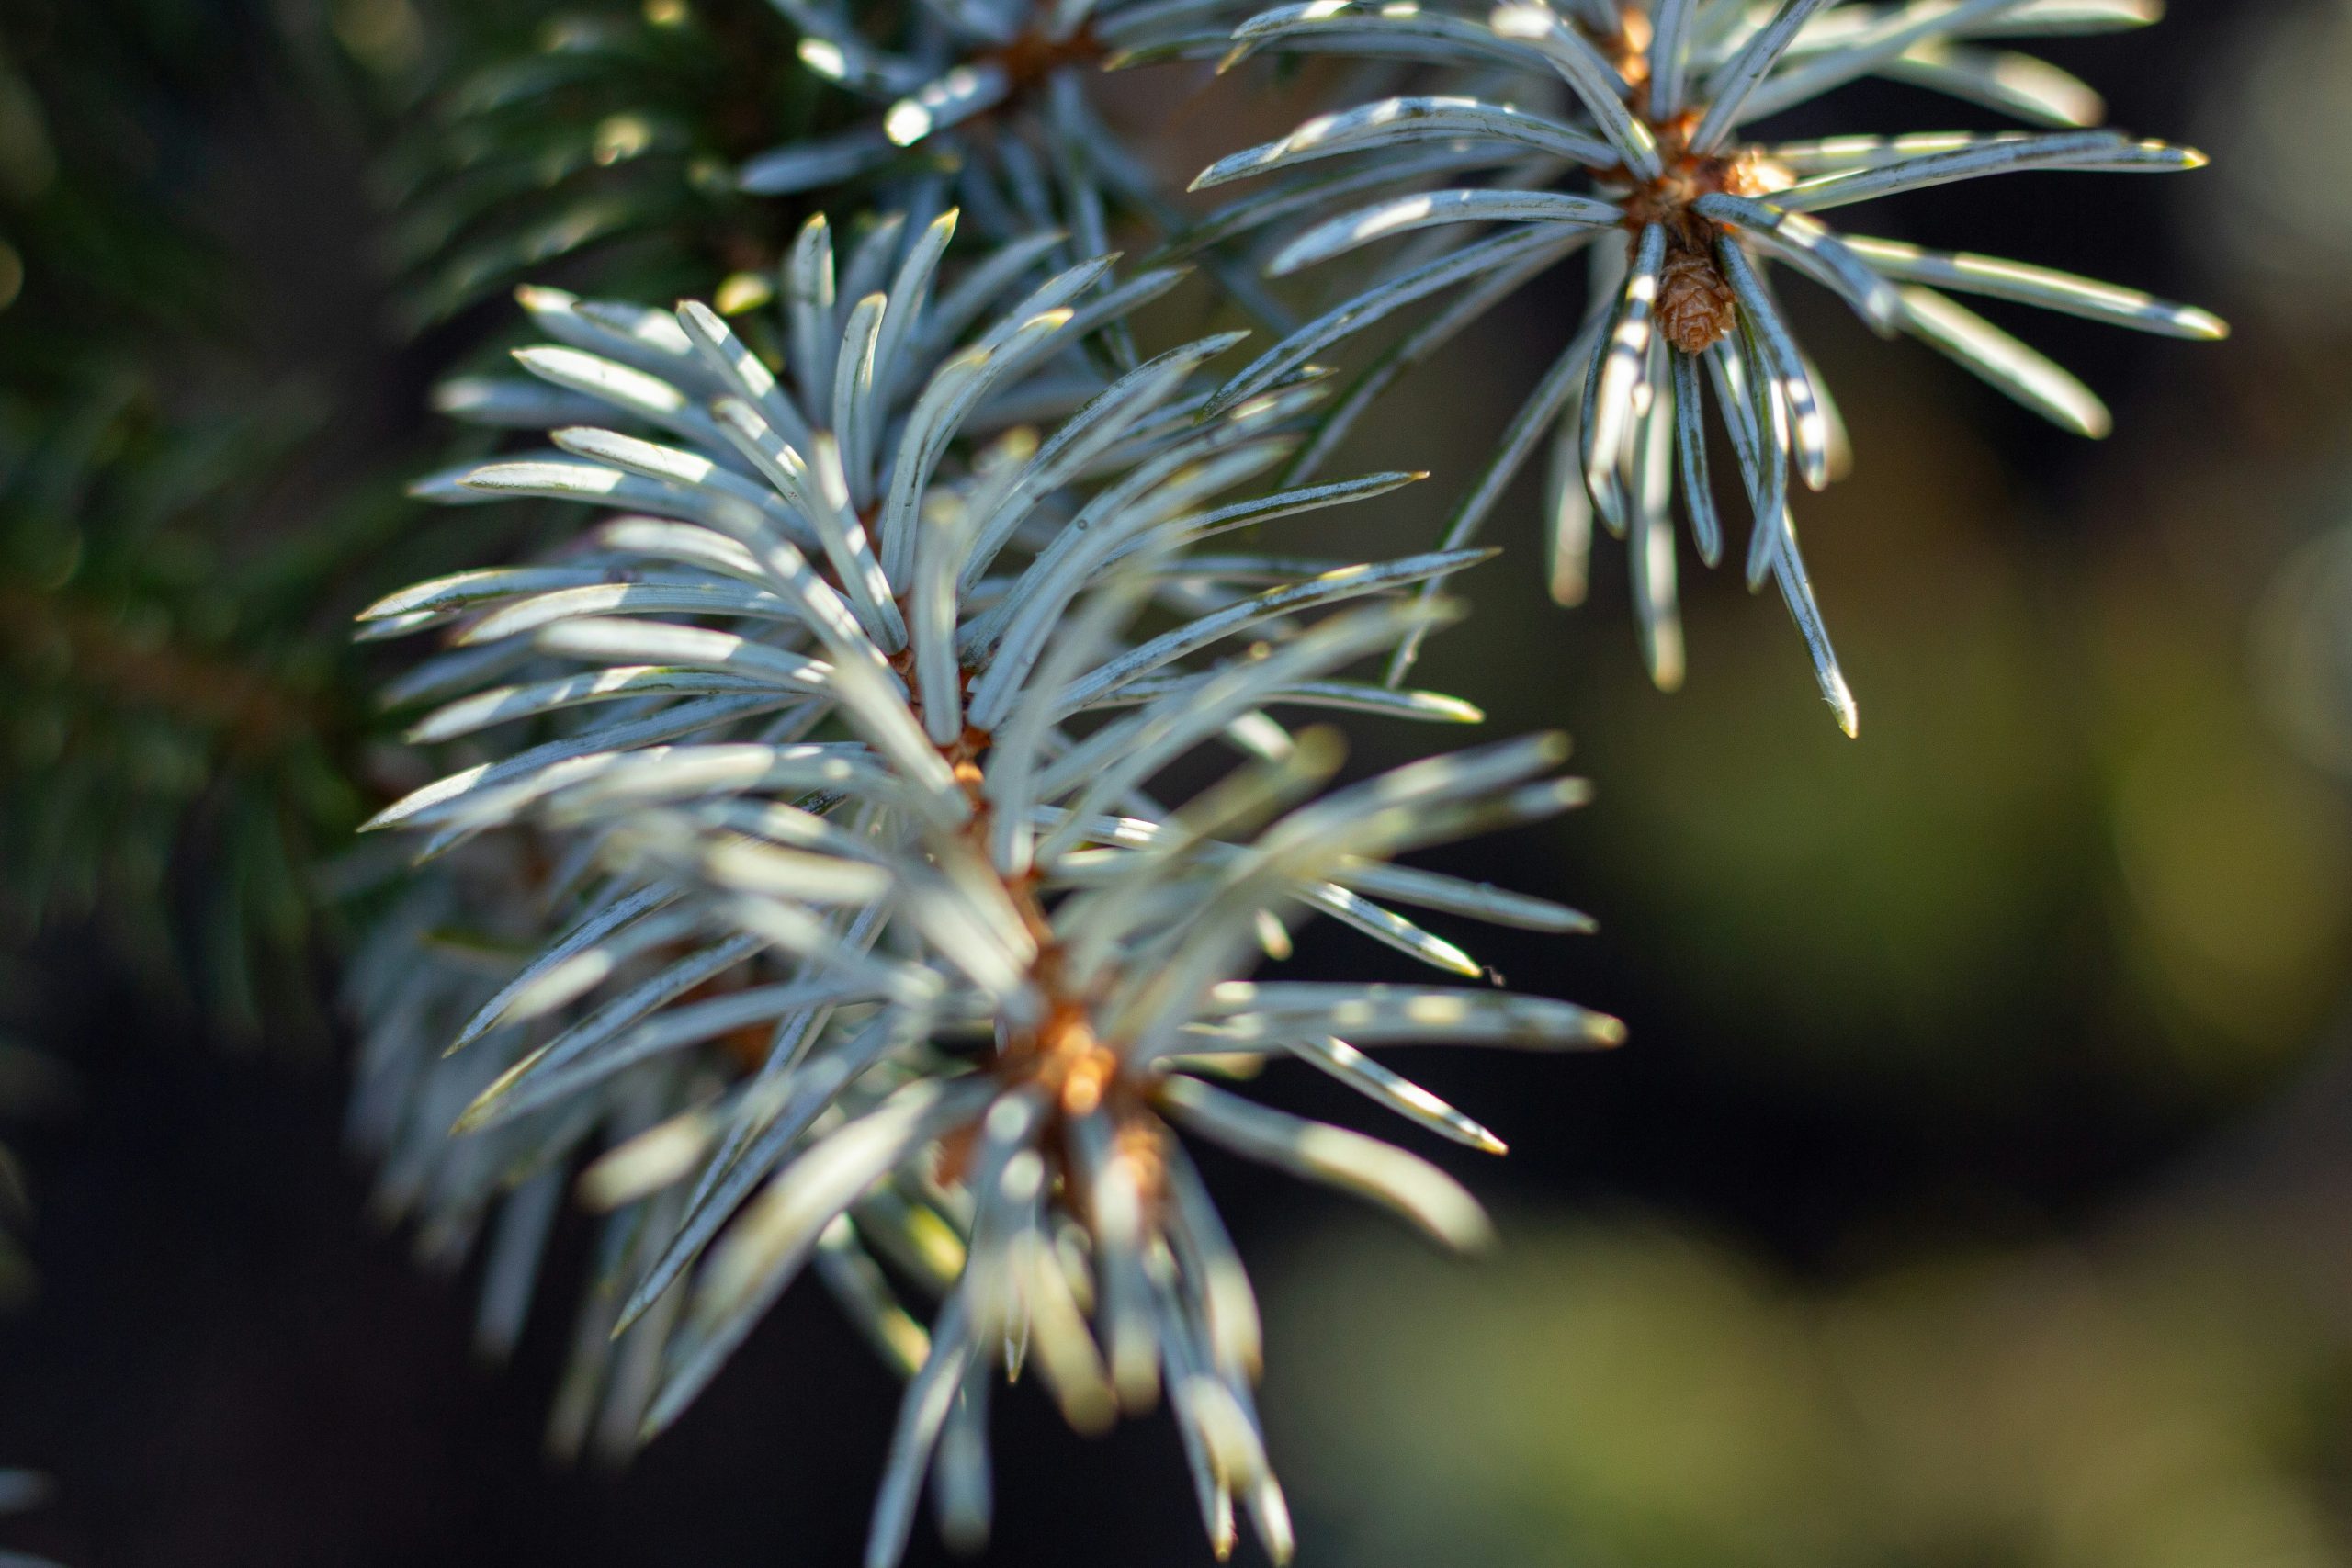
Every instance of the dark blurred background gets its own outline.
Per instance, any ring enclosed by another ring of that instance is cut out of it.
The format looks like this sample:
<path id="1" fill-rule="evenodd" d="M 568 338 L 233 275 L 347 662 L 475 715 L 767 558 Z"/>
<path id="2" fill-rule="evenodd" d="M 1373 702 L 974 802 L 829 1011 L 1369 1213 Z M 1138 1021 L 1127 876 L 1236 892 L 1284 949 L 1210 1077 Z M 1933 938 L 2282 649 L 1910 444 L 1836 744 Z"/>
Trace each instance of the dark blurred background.
<path id="1" fill-rule="evenodd" d="M 1507 1245 L 1474 1266 L 1443 1261 L 1329 1195 L 1209 1165 L 1271 1314 L 1267 1415 L 1311 1563 L 2316 1568 L 2352 1558 L 2352 3 L 2181 0 L 2160 28 L 2045 50 L 2106 92 L 2117 124 L 2203 146 L 2214 167 L 2163 180 L 2069 175 L 1982 182 L 1871 209 L 1866 231 L 2033 260 L 2212 306 L 2237 327 L 2226 344 L 2193 346 L 1993 306 L 2110 400 L 2119 433 L 2095 445 L 2057 434 L 1915 346 L 1874 341 L 1817 294 L 1795 307 L 1855 431 L 1856 473 L 1800 512 L 1818 591 L 1863 716 L 1859 741 L 1837 733 L 1779 605 L 1685 560 L 1691 679 L 1670 697 L 1643 681 L 1612 547 L 1575 615 L 1544 601 L 1531 483 L 1506 511 L 1472 621 L 1433 647 L 1420 675 L 1487 706 L 1495 731 L 1568 728 L 1600 799 L 1561 826 L 1466 847 L 1431 863 L 1567 898 L 1603 922 L 1574 943 L 1455 931 L 1514 983 L 1622 1013 L 1634 1041 L 1604 1060 L 1411 1052 L 1408 1070 L 1513 1145 L 1503 1162 L 1426 1148 L 1496 1203 Z M 721 1564 L 854 1562 L 895 1403 L 891 1382 L 816 1292 L 795 1291 L 695 1411 L 620 1476 L 551 1469 L 540 1440 L 568 1309 L 551 1292 L 509 1369 L 468 1355 L 471 1281 L 418 1271 L 338 1144 L 345 1071 L 325 994 L 335 942 L 301 908 L 358 803 L 334 797 L 344 758 L 366 754 L 338 626 L 368 582 L 485 551 L 474 513 L 421 517 L 386 494 L 440 449 L 424 400 L 433 375 L 503 329 L 503 283 L 592 238 L 662 287 L 744 263 L 783 226 L 711 189 L 703 163 L 770 144 L 791 108 L 785 33 L 751 0 L 679 22 L 748 39 L 731 79 L 652 78 L 686 109 L 736 91 L 755 111 L 592 163 L 644 175 L 597 188 L 605 227 L 537 201 L 576 170 L 486 194 L 464 265 L 428 268 L 401 191 L 456 177 L 416 148 L 449 28 L 474 52 L 551 48 L 542 6 L 6 0 L 0 22 L 0 355 L 7 394 L 8 835 L 96 840 L 86 858 L 14 851 L 0 1066 L 35 1059 L 8 1134 L 33 1203 L 0 1341 L 0 1461 L 51 1472 L 57 1495 L 0 1538 L 88 1568 L 437 1562 Z M 1002 1402 L 997 1563 L 1198 1563 L 1207 1557 L 1165 1419 L 1084 1443 L 1030 1395 Z M 1581 301 L 1534 291 L 1452 350 L 1358 439 L 1364 463 L 1463 473 L 1562 339 Z M 31 484 L 85 404 L 96 453 L 207 439 L 286 408 L 266 482 L 129 533 L 115 560 L 65 524 L 111 494 L 87 477 Z M 1860 88 L 1792 134 L 1979 124 L 1939 99 Z M 1374 552 L 1424 541 L 1444 495 L 1415 493 L 1298 546 Z M 1275 97 L 1182 121 L 1184 168 L 1298 118 Z M 220 563 L 266 574 L 266 613 L 207 632 Z M 1332 974 L 1386 969 L 1341 933 L 1310 931 L 1297 961 Z M 1273 1101 L 1360 1122 L 1338 1087 L 1272 1073 Z M 232 777 L 277 791 L 254 819 L 288 891 L 258 874 Z M 1400 758 L 1425 737 L 1363 727 L 1363 764 Z M 157 550 L 190 531 L 208 566 L 158 578 Z M 223 980 L 163 981 L 234 934 Z M 609 148 L 627 102 L 579 111 Z M 111 682 L 107 728 L 75 682 Z M 333 557 L 288 567 L 332 529 Z M 578 1235 L 548 1278 L 582 1271 Z"/>

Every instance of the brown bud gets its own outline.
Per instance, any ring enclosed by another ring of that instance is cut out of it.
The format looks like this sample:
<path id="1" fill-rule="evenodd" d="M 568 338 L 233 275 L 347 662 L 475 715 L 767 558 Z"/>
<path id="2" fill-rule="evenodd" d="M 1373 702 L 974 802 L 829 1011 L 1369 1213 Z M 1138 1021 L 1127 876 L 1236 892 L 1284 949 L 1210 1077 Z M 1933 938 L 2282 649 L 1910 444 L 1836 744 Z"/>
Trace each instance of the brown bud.
<path id="1" fill-rule="evenodd" d="M 1668 341 L 1683 353 L 1695 355 L 1730 335 L 1737 319 L 1734 292 L 1708 254 L 1678 247 L 1670 252 L 1662 272 L 1657 308 L 1659 328 Z"/>

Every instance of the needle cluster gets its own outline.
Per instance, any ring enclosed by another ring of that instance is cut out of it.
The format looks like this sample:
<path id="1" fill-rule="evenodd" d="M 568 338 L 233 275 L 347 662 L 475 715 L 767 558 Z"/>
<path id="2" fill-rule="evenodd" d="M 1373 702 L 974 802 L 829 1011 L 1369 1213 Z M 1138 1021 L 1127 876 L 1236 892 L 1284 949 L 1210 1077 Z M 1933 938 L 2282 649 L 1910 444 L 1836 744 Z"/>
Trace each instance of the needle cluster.
<path id="1" fill-rule="evenodd" d="M 812 1267 L 911 1380 L 876 1517 L 872 1562 L 896 1561 L 928 1465 L 946 1534 L 972 1540 L 988 1526 L 986 1406 L 999 1375 L 1033 1366 L 1082 1430 L 1170 1396 L 1220 1550 L 1243 1512 L 1278 1559 L 1290 1533 L 1250 1397 L 1260 1353 L 1248 1283 L 1177 1131 L 1383 1201 L 1452 1247 L 1482 1242 L 1487 1222 L 1454 1179 L 1405 1150 L 1252 1103 L 1217 1082 L 1269 1057 L 1306 1061 L 1442 1138 L 1499 1153 L 1494 1134 L 1365 1054 L 1395 1040 L 1555 1047 L 1615 1043 L 1613 1019 L 1483 985 L 1477 962 L 1400 907 L 1566 933 L 1586 923 L 1564 906 L 1394 863 L 1410 850 L 1579 805 L 1555 736 L 1487 746 L 1332 788 L 1342 748 L 1329 728 L 1290 733 L 1270 709 L 1362 710 L 1444 724 L 1477 718 L 1468 704 L 1347 676 L 1460 612 L 1408 592 L 1483 558 L 1461 550 L 1364 564 L 1204 547 L 1243 529 L 1396 488 L 1409 473 L 1234 493 L 1283 463 L 1329 381 L 1304 374 L 1213 409 L 1202 369 L 1235 335 L 1191 341 L 1118 374 L 1101 370 L 1087 341 L 1170 277 L 1115 278 L 1109 256 L 1050 271 L 1044 242 L 1017 243 L 946 268 L 956 215 L 870 225 L 838 267 L 828 225 L 812 220 L 785 265 L 779 319 L 734 322 L 696 300 L 665 312 L 534 289 L 525 303 L 553 342 L 515 355 L 525 376 L 458 382 L 440 400 L 471 418 L 548 428 L 548 445 L 424 481 L 433 499 L 579 501 L 606 515 L 541 559 L 419 583 L 364 613 L 370 636 L 438 632 L 448 647 L 401 682 L 417 742 L 481 752 L 374 818 L 418 838 L 417 913 L 357 976 L 376 1027 L 363 1129 L 389 1153 L 387 1199 L 453 1237 L 508 1195 L 485 1326 L 510 1338 L 567 1171 L 614 1217 L 562 1436 L 625 1445 L 673 1422 L 790 1281 Z M 414 931 L 502 885 L 554 918 L 556 934 L 424 1054 L 465 984 L 418 985 Z M 1300 919 L 1336 918 L 1457 983 L 1353 985 L 1248 977 Z M 1174 807 L 1161 781 L 1198 772 L 1211 746 L 1239 762 Z"/>
<path id="2" fill-rule="evenodd" d="M 1829 290 L 1879 334 L 1912 336 L 2064 427 L 2097 437 L 2111 423 L 2098 398 L 2068 373 L 1952 299 L 1955 292 L 2010 300 L 2173 336 L 2212 340 L 2227 330 L 2208 312 L 2028 264 L 1837 231 L 1820 214 L 1954 182 L 2030 172 L 2161 173 L 2201 166 L 2197 152 L 2096 128 L 2104 107 L 2091 89 L 2035 57 L 1985 47 L 1984 40 L 2104 31 L 2154 20 L 2152 0 L 1914 0 L 1894 6 L 1733 0 L 1577 1 L 1556 7 L 1533 0 L 1476 8 L 1312 0 L 1260 13 L 1215 46 L 1227 60 L 1283 49 L 1408 58 L 1475 91 L 1405 93 L 1317 115 L 1281 139 L 1224 157 L 1195 178 L 1195 189 L 1261 180 L 1270 190 L 1228 208 L 1211 226 L 1272 234 L 1268 270 L 1288 275 L 1410 232 L 1400 258 L 1262 355 L 1220 389 L 1220 399 L 1244 398 L 1384 318 L 1427 300 L 1439 302 L 1339 403 L 1292 476 L 1306 473 L 1382 389 L 1519 288 L 1581 260 L 1587 281 L 1584 317 L 1453 510 L 1443 538 L 1456 547 L 1476 536 L 1519 470 L 1548 438 L 1554 454 L 1546 503 L 1555 597 L 1580 601 L 1594 517 L 1628 546 L 1645 662 L 1660 686 L 1678 686 L 1685 665 L 1676 591 L 1677 513 L 1701 561 L 1714 566 L 1727 547 L 1705 410 L 1712 404 L 1737 466 L 1736 494 L 1750 520 L 1745 566 L 1750 588 L 1777 585 L 1807 643 L 1825 699 L 1850 735 L 1858 711 L 1826 631 L 1798 542 L 1791 495 L 1825 487 L 1850 460 L 1835 401 L 1787 321 L 1777 270 Z M 1892 77 L 1991 107 L 2043 129 L 1776 141 L 1760 128 L 1776 117 L 1866 76 Z"/>

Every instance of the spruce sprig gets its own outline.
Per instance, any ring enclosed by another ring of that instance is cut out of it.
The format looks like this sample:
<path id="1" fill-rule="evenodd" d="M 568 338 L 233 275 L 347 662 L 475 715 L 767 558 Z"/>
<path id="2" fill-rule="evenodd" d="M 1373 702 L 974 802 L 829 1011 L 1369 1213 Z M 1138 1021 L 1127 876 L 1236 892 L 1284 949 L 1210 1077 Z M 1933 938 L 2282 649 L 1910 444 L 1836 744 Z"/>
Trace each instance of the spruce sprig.
<path id="1" fill-rule="evenodd" d="M 1202 371 L 1236 334 L 1188 342 L 1113 377 L 1080 346 L 1175 281 L 1164 271 L 1119 280 L 1107 256 L 1048 273 L 1042 237 L 946 269 L 953 214 L 870 224 L 837 270 L 828 226 L 812 220 L 784 265 L 774 368 L 735 322 L 692 300 L 671 313 L 532 290 L 526 303 L 556 344 L 516 355 L 534 382 L 467 381 L 444 405 L 510 424 L 558 420 L 550 446 L 424 481 L 434 499 L 557 498 L 622 513 L 538 562 L 428 581 L 369 607 L 372 633 L 444 632 L 451 648 L 401 682 L 401 699 L 436 701 L 412 735 L 452 746 L 495 729 L 533 735 L 409 794 L 373 822 L 419 834 L 428 870 L 359 976 L 373 1026 L 364 1128 L 389 1150 L 387 1196 L 454 1238 L 510 1188 L 484 1319 L 492 1339 L 512 1336 L 565 1169 L 600 1146 L 583 1185 L 614 1217 L 562 1428 L 648 1437 L 674 1420 L 793 1278 L 811 1263 L 911 1382 L 877 1507 L 870 1562 L 896 1562 L 927 1465 L 951 1540 L 986 1533 L 985 1403 L 996 1372 L 1034 1365 L 1082 1430 L 1170 1394 L 1220 1552 L 1241 1508 L 1277 1559 L 1291 1537 L 1253 1410 L 1256 1309 L 1174 1129 L 1385 1201 L 1450 1246 L 1476 1245 L 1486 1222 L 1459 1185 L 1415 1155 L 1245 1101 L 1210 1081 L 1247 1060 L 1299 1057 L 1442 1137 L 1499 1153 L 1491 1133 L 1363 1054 L 1391 1040 L 1566 1047 L 1614 1044 L 1618 1023 L 1574 1006 L 1474 987 L 1250 981 L 1256 957 L 1287 950 L 1289 923 L 1322 912 L 1459 979 L 1478 979 L 1477 962 L 1392 904 L 1566 933 L 1587 923 L 1566 907 L 1391 863 L 1409 850 L 1578 805 L 1556 737 L 1491 745 L 1329 790 L 1342 749 L 1331 730 L 1286 731 L 1270 707 L 1353 708 L 1441 723 L 1476 719 L 1469 705 L 1346 675 L 1460 612 L 1408 592 L 1484 558 L 1464 550 L 1365 564 L 1200 547 L 1244 529 L 1394 489 L 1418 476 L 1394 472 L 1230 498 L 1284 460 L 1327 382 L 1308 374 L 1216 408 Z M 424 987 L 402 964 L 422 928 L 505 886 L 565 925 L 443 1041 L 464 971 Z M 1171 809 L 1156 791 L 1211 743 L 1239 751 L 1241 768 Z M 901 1295 L 937 1297 L 927 1330 Z"/>
<path id="2" fill-rule="evenodd" d="M 2032 172 L 2151 173 L 2199 167 L 2201 153 L 2101 129 L 2098 96 L 2048 63 L 1979 40 L 2106 31 L 2155 20 L 2151 0 L 1931 0 L 1885 6 L 1796 0 L 1764 8 L 1732 0 L 1566 4 L 1514 0 L 1490 9 L 1316 2 L 1263 11 L 1238 27 L 1225 59 L 1293 49 L 1402 58 L 1484 91 L 1409 93 L 1316 116 L 1282 139 L 1223 157 L 1194 179 L 1195 189 L 1271 178 L 1277 186 L 1207 223 L 1220 231 L 1277 231 L 1267 270 L 1289 275 L 1397 235 L 1415 234 L 1395 261 L 1228 380 L 1218 400 L 1241 399 L 1387 316 L 1430 300 L 1440 309 L 1362 375 L 1285 477 L 1305 478 L 1385 387 L 1512 292 L 1579 259 L 1587 271 L 1585 317 L 1453 507 L 1442 536 L 1449 548 L 1473 540 L 1539 446 L 1552 447 L 1546 509 L 1554 597 L 1581 601 L 1593 518 L 1627 544 L 1645 660 L 1660 687 L 1679 685 L 1684 663 L 1676 583 L 1676 498 L 1699 559 L 1717 565 L 1726 548 L 1704 411 L 1711 402 L 1728 437 L 1750 523 L 1745 569 L 1751 591 L 1775 582 L 1806 641 L 1825 699 L 1849 735 L 1859 721 L 1799 548 L 1791 499 L 1799 487 L 1818 491 L 1847 465 L 1846 434 L 1826 385 L 1788 326 L 1771 270 L 1777 265 L 1838 296 L 1875 332 L 1916 338 L 2064 428 L 2096 437 L 2111 423 L 2103 403 L 2075 378 L 1951 298 L 1980 294 L 2182 338 L 2218 339 L 2227 329 L 2208 312 L 2043 267 L 1835 231 L 1818 213 L 1952 182 Z M 1906 80 L 2052 130 L 1773 141 L 1752 128 L 1867 75 Z M 1373 159 L 1362 174 L 1332 178 L 1325 159 Z M 1410 640 L 1391 667 L 1401 679 L 1418 643 Z"/>

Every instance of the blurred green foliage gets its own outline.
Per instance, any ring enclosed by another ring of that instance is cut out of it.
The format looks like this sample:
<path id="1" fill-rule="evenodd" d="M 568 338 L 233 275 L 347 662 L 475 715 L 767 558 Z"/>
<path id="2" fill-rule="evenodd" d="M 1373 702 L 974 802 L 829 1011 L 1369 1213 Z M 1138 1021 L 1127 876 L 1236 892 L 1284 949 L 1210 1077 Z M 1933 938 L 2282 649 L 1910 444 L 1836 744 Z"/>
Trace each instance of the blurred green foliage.
<path id="1" fill-rule="evenodd" d="M 1507 1253 L 1475 1271 L 1451 1268 L 1371 1235 L 1311 1248 L 1289 1262 L 1272 1333 L 1298 1364 L 1270 1415 L 1297 1472 L 1301 1512 L 1329 1517 L 1341 1559 L 1360 1568 L 1456 1561 L 1623 1568 L 1850 1568 L 1895 1563 L 2066 1568 L 2318 1568 L 2352 1560 L 2334 1520 L 2335 1495 L 2348 1478 L 2340 1431 L 2352 1414 L 2352 1340 L 2335 1296 L 2343 1258 L 2315 1268 L 2300 1210 L 2259 1213 L 2189 1201 L 2090 1245 L 1944 1253 L 1829 1284 L 1799 1283 L 1724 1243 L 1662 1223 L 1506 1223 Z"/>
<path id="2" fill-rule="evenodd" d="M 829 96 L 792 55 L 783 20 L 756 0 L 645 0 L 645 4 L 553 6 L 517 0 L 335 0 L 332 28 L 394 114 L 388 150 L 376 166 L 397 313 L 412 328 L 435 324 L 522 281 L 561 282 L 659 299 L 708 288 L 712 273 L 770 269 L 798 212 L 787 204 L 748 198 L 734 188 L 733 167 L 751 152 L 828 128 Z"/>
<path id="3" fill-rule="evenodd" d="M 791 213 L 732 192 L 731 160 L 810 121 L 818 106 L 773 14 L 753 0 L 545 6 L 535 0 L 101 1 L 14 8 L 0 23 L 0 677 L 10 695 L 0 727 L 0 916 L 17 942 L 62 928 L 102 931 L 157 997 L 194 1000 L 216 1026 L 246 1036 L 272 1021 L 314 1026 L 326 897 L 318 873 L 363 815 L 366 744 L 376 725 L 347 614 L 432 556 L 399 491 L 445 435 L 421 426 L 414 384 L 510 323 L 445 324 L 525 276 L 662 299 L 721 267 L 767 266 Z M 358 231 L 303 222 L 296 178 L 363 185 Z M 246 124 L 256 112 L 291 123 L 316 167 L 296 167 Z"/>
<path id="4" fill-rule="evenodd" d="M 0 546 L 8 558 L 0 604 L 10 696 L 0 808 L 10 827 L 0 850 L 15 918 L 26 923 L 93 922 L 119 940 L 158 984 L 189 973 L 215 1012 L 246 1029 L 260 1020 L 255 987 L 297 999 L 311 988 L 303 965 L 314 905 L 310 869 L 359 818 L 359 802 L 340 764 L 356 703 L 346 666 L 318 611 L 318 592 L 342 570 L 345 536 L 330 527 L 268 549 L 236 550 L 238 525 L 266 512 L 277 470 L 306 423 L 299 409 L 265 406 L 215 417 L 173 415 L 134 367 L 119 362 L 98 384 L 47 398 L 15 388 L 0 400 Z"/>
<path id="5" fill-rule="evenodd" d="M 0 756 L 0 846 L 8 920 L 21 938 L 62 924 L 103 931 L 161 991 L 188 990 L 233 1030 L 258 1027 L 261 992 L 295 1000 L 310 995 L 311 864 L 356 818 L 357 802 L 337 766 L 335 737 L 356 709 L 324 598 L 385 513 L 289 493 L 288 469 L 324 422 L 319 400 L 241 346 L 250 307 L 221 244 L 191 216 L 199 167 L 187 152 L 201 81 L 233 59 L 234 28 L 193 7 L 149 4 L 32 12 L 0 34 L 0 225 L 17 283 L 0 324 L 0 671 L 10 692 Z"/>

